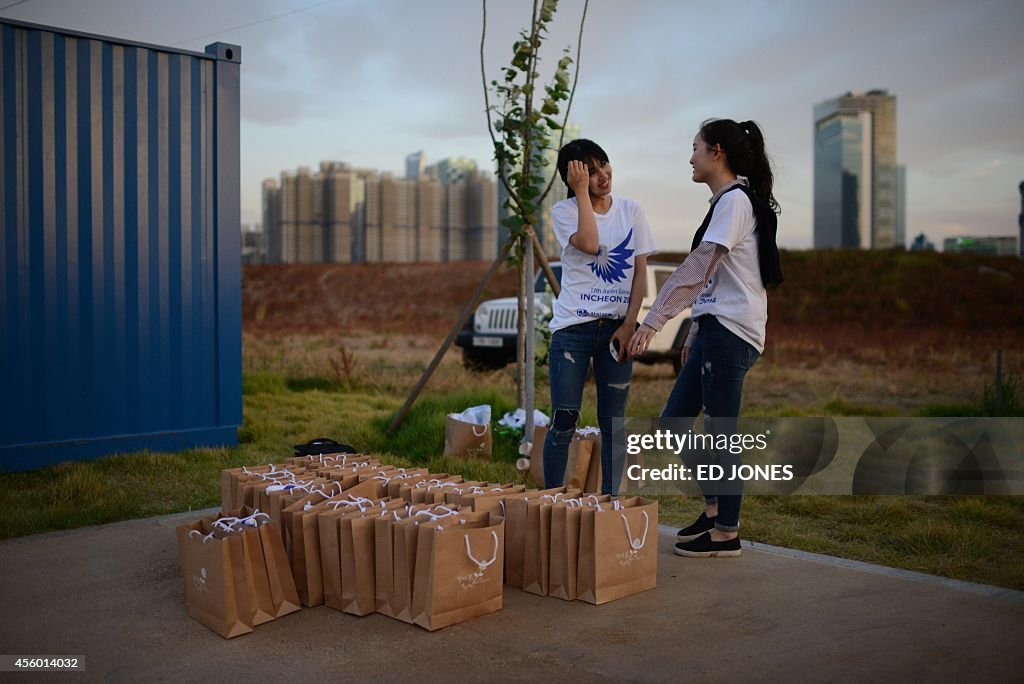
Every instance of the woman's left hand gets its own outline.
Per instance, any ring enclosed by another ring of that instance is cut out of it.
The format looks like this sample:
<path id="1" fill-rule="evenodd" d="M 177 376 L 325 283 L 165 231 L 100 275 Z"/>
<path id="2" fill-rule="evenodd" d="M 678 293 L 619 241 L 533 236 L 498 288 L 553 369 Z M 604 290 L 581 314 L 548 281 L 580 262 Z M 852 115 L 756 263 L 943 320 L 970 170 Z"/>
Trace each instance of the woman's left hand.
<path id="1" fill-rule="evenodd" d="M 651 341 L 658 331 L 646 324 L 642 324 L 631 337 L 627 348 L 630 356 L 636 356 L 644 353 L 647 349 Z"/>
<path id="2" fill-rule="evenodd" d="M 620 364 L 630 356 L 628 348 L 629 342 L 635 327 L 635 323 L 621 325 L 612 335 L 612 343 L 617 342 L 619 351 L 616 360 Z"/>

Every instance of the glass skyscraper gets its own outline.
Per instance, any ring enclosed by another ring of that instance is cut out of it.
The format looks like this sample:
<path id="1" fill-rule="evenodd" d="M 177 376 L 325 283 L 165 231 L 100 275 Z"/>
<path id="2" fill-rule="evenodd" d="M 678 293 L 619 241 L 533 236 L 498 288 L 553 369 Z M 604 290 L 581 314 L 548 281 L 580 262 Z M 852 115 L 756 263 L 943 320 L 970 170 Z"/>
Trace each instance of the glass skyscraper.
<path id="1" fill-rule="evenodd" d="M 883 90 L 873 90 L 866 93 L 851 93 L 817 104 L 814 109 L 815 135 L 814 160 L 814 248 L 890 248 L 905 245 L 901 173 L 896 162 L 896 97 Z"/>

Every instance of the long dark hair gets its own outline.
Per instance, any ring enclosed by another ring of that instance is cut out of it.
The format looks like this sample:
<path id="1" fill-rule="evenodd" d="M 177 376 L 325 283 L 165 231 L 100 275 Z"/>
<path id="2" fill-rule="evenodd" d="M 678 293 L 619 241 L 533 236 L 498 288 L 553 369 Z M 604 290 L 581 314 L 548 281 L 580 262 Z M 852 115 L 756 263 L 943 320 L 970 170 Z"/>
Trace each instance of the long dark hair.
<path id="1" fill-rule="evenodd" d="M 718 145 L 725 152 L 728 165 L 733 172 L 748 179 L 749 185 L 756 195 L 767 203 L 775 213 L 781 213 L 781 208 L 773 194 L 773 184 L 774 178 L 770 163 L 766 153 L 763 133 L 757 124 L 752 121 L 736 122 L 730 119 L 709 119 L 702 123 L 700 129 L 701 138 L 711 147 Z"/>
<path id="2" fill-rule="evenodd" d="M 557 160 L 557 169 L 563 182 L 568 188 L 567 198 L 575 197 L 575 193 L 567 181 L 567 169 L 570 161 L 582 161 L 589 166 L 595 162 L 610 162 L 606 152 L 596 143 L 588 139 L 577 139 L 563 145 L 559 152 Z"/>

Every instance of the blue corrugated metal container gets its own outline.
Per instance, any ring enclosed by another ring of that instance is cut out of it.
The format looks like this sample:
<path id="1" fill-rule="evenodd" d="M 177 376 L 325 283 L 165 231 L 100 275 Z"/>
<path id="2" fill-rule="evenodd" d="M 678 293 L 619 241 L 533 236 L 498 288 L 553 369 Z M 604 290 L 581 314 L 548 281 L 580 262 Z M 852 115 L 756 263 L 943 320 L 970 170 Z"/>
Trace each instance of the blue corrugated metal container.
<path id="1" fill-rule="evenodd" d="M 241 326 L 239 102 L 240 48 L 217 42 L 201 54 L 0 19 L 0 384 L 0 471 L 12 471 L 117 452 L 236 444 L 241 415 Z"/>

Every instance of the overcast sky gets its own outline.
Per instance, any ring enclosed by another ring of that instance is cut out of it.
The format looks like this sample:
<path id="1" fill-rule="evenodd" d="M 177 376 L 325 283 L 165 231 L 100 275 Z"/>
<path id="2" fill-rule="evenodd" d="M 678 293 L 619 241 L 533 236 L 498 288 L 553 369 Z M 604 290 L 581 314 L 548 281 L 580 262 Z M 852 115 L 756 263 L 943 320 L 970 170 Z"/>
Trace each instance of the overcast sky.
<path id="1" fill-rule="evenodd" d="M 685 250 L 706 209 L 707 188 L 690 182 L 689 147 L 700 121 L 709 117 L 750 118 L 762 124 L 776 168 L 776 195 L 783 207 L 779 242 L 792 249 L 812 246 L 813 104 L 851 90 L 886 89 L 897 96 L 898 158 L 908 169 L 907 240 L 923 231 L 936 244 L 951 235 L 1016 235 L 1020 200 L 1017 187 L 1024 178 L 1024 3 L 1019 0 L 966 1 L 928 0 L 797 0 L 706 2 L 659 0 L 592 0 L 586 22 L 580 78 L 570 119 L 608 151 L 615 171 L 615 193 L 643 203 L 660 250 Z M 6 17 L 193 50 L 219 40 L 242 45 L 242 222 L 260 222 L 260 181 L 301 165 L 316 167 L 324 158 L 403 174 L 405 154 L 423 149 L 429 162 L 449 156 L 470 156 L 486 169 L 494 165 L 484 117 L 479 62 L 481 3 L 475 0 L 29 0 L 0 11 Z M 511 58 L 511 42 L 529 19 L 530 0 L 490 0 L 486 59 L 490 78 Z M 583 0 L 562 0 L 542 56 L 551 65 L 575 39 Z"/>

